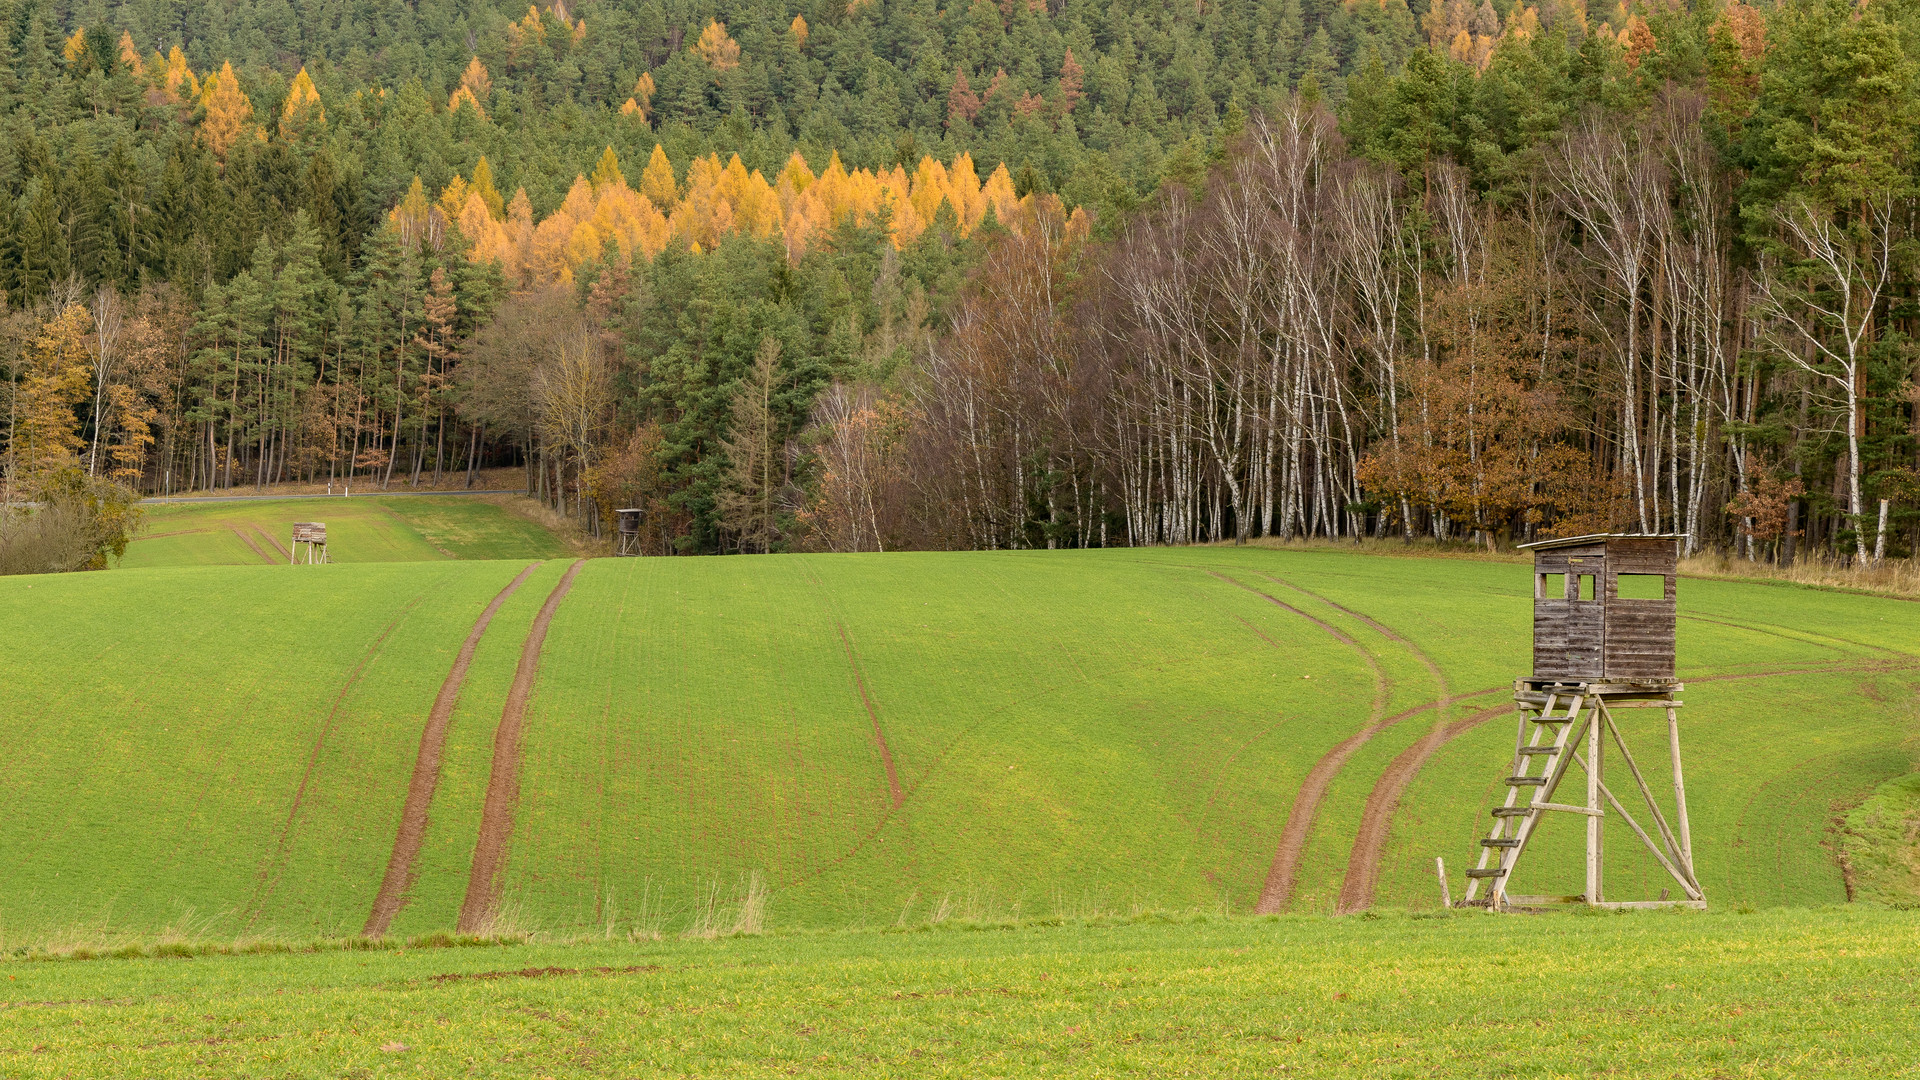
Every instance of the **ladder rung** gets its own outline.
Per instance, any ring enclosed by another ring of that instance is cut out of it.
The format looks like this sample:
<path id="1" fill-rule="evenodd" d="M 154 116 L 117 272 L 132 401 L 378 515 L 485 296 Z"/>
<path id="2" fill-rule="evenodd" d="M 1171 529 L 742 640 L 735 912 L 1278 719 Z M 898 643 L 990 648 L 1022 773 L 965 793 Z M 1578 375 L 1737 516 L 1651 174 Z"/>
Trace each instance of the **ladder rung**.
<path id="1" fill-rule="evenodd" d="M 1547 783 L 1548 777 L 1509 776 L 1504 783 L 1513 786 L 1542 786 Z"/>
<path id="2" fill-rule="evenodd" d="M 1514 848 L 1519 846 L 1520 841 L 1516 838 L 1502 838 L 1500 839 L 1482 839 L 1480 842 L 1483 846 L 1491 848 Z"/>
<path id="3" fill-rule="evenodd" d="M 1528 718 L 1534 723 L 1545 724 L 1562 724 L 1571 722 L 1576 717 L 1564 715 L 1535 715 Z"/>
<path id="4" fill-rule="evenodd" d="M 1478 869 L 1470 869 L 1466 871 L 1467 878 L 1489 878 L 1501 876 L 1504 872 L 1501 868 L 1495 867 L 1494 868 Z"/>
<path id="5" fill-rule="evenodd" d="M 1538 746 L 1528 746 L 1519 748 L 1519 753 L 1525 755 L 1554 754 L 1559 752 L 1560 748 L 1550 744 Z"/>
<path id="6" fill-rule="evenodd" d="M 1497 818 L 1514 817 L 1521 817 L 1527 815 L 1531 808 L 1525 805 L 1509 807 L 1497 807 L 1492 810 L 1492 816 Z"/>

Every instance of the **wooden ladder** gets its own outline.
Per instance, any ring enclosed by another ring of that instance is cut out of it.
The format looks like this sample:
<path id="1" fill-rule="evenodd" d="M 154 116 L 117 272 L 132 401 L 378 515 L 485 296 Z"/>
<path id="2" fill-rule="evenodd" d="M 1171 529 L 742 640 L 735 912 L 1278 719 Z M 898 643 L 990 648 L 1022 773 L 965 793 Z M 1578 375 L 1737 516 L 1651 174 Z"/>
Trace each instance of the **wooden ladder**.
<path id="1" fill-rule="evenodd" d="M 1552 798 L 1574 757 L 1573 751 L 1592 719 L 1582 717 L 1588 697 L 1584 683 L 1567 690 L 1551 690 L 1537 715 L 1521 716 L 1511 774 L 1505 781 L 1509 789 L 1503 805 L 1492 810 L 1494 822 L 1489 836 L 1481 840 L 1481 852 L 1477 865 L 1466 873 L 1470 883 L 1463 904 L 1474 905 L 1482 881 L 1489 884 L 1485 905 L 1496 911 L 1505 906 L 1507 882 L 1513 868 L 1544 813 L 1552 811 L 1593 814 L 1589 807 L 1553 803 Z M 1532 789 L 1532 797 L 1522 805 L 1518 799 L 1522 789 Z M 1531 771 L 1535 760 L 1542 764 L 1537 774 Z M 1564 712 L 1557 712 L 1563 697 L 1567 702 Z"/>

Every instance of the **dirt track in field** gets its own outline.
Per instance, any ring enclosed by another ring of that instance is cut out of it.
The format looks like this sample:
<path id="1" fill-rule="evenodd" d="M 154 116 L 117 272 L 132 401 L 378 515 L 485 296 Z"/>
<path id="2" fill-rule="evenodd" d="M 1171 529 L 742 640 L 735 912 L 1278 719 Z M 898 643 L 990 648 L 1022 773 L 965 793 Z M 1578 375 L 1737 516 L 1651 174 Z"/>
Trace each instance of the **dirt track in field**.
<path id="1" fill-rule="evenodd" d="M 347 696 L 355 687 L 388 638 L 426 596 L 422 594 L 410 600 L 370 645 L 342 685 L 314 744 L 285 821 L 276 840 L 273 854 L 259 872 L 255 898 L 249 903 L 247 925 L 249 929 L 260 916 L 278 883 L 304 801 L 316 773 L 328 737 L 333 731 Z"/>
<path id="2" fill-rule="evenodd" d="M 484 608 L 458 653 L 428 714 L 394 846 L 386 871 L 362 933 L 367 937 L 383 936 L 406 903 L 415 877 L 415 862 L 425 836 L 432 799 L 437 787 L 447 735 L 463 682 L 478 644 L 500 607 L 541 564 L 529 564 Z"/>
<path id="3" fill-rule="evenodd" d="M 843 622 L 836 618 L 835 625 L 847 657 L 859 696 L 869 717 L 873 737 L 881 756 L 888 784 L 892 807 L 897 810 L 903 805 L 904 795 L 877 710 L 866 684 L 863 671 L 860 665 Z"/>
<path id="4" fill-rule="evenodd" d="M 1395 757 L 1370 791 L 1351 852 L 1336 909 L 1337 913 L 1360 911 L 1372 906 L 1378 881 L 1381 857 L 1394 815 L 1404 790 L 1432 754 L 1455 737 L 1487 721 L 1511 713 L 1514 707 L 1509 704 L 1486 710 L 1450 724 L 1438 725 L 1426 736 Z M 1500 687 L 1478 692 L 1487 695 L 1507 688 Z"/>
<path id="5" fill-rule="evenodd" d="M 252 526 L 265 541 L 279 553 L 281 559 L 275 561 L 291 564 L 292 554 L 290 550 L 279 542 L 277 538 L 270 532 L 258 525 Z"/>
<path id="6" fill-rule="evenodd" d="M 457 930 L 467 934 L 484 928 L 497 909 L 519 795 L 518 769 L 525 710 L 536 682 L 542 647 L 554 614 L 586 560 L 575 560 L 551 593 L 530 627 L 495 737 L 491 771 L 467 891 L 458 917 Z"/>
<path id="7" fill-rule="evenodd" d="M 1333 779 L 1348 758 L 1376 732 L 1401 718 L 1381 719 L 1391 694 L 1391 682 L 1370 652 L 1337 627 L 1267 593 L 1209 569 L 1215 577 L 1262 598 L 1310 622 L 1360 656 L 1372 672 L 1376 691 L 1368 726 L 1344 740 L 1326 754 L 1311 768 L 1294 798 L 1256 908 L 1257 915 L 1283 912 L 1290 903 L 1296 882 L 1298 866 L 1320 806 Z"/>
<path id="8" fill-rule="evenodd" d="M 230 531 L 266 563 L 272 565 L 278 565 L 279 561 L 266 553 L 253 538 L 252 538 L 237 525 L 230 527 Z"/>

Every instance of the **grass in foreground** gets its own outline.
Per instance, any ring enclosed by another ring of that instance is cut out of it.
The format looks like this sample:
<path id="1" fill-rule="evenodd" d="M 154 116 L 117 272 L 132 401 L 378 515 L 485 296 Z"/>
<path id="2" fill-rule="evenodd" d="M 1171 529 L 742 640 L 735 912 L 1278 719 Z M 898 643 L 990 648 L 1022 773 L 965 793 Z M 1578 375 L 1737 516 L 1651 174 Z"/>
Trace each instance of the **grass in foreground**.
<path id="1" fill-rule="evenodd" d="M 1857 908 L 1685 914 L 1234 919 L 1200 918 L 906 933 L 833 933 L 693 940 L 75 962 L 0 962 L 0 1071 L 10 1076 L 974 1076 L 1480 1076 L 1841 1077 L 1912 1075 L 1911 1019 L 1920 1003 L 1919 916 Z"/>

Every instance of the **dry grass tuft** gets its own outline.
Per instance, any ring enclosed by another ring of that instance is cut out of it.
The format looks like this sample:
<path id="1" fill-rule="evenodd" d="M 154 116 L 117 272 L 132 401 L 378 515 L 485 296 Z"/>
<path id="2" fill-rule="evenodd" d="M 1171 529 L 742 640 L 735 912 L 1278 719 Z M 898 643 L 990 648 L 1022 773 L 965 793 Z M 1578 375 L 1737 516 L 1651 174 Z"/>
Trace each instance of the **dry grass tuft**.
<path id="1" fill-rule="evenodd" d="M 1818 555 L 1801 558 L 1789 566 L 1744 560 L 1715 552 L 1699 554 L 1682 560 L 1679 569 L 1682 576 L 1728 580 L 1765 580 L 1811 587 L 1835 589 L 1920 600 L 1920 559 L 1888 559 L 1879 564 L 1855 565 L 1849 561 Z"/>

